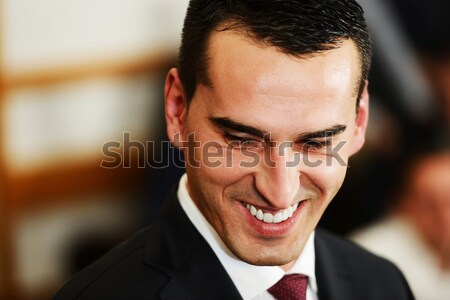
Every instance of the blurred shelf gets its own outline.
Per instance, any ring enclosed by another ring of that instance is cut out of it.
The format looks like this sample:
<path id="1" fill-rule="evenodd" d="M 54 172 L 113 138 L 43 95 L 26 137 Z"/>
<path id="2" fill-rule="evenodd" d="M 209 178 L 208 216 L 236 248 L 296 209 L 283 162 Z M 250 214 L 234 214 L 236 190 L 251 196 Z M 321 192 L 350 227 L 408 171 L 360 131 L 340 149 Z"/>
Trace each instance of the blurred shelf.
<path id="1" fill-rule="evenodd" d="M 4 180 L 5 184 L 4 194 L 6 203 L 10 217 L 14 217 L 16 214 L 25 212 L 32 209 L 41 208 L 57 205 L 62 201 L 67 204 L 66 196 L 71 195 L 75 200 L 77 195 L 83 194 L 102 193 L 109 193 L 117 191 L 132 190 L 140 183 L 146 173 L 146 169 L 136 168 L 138 167 L 126 168 L 105 169 L 100 166 L 100 161 L 94 161 L 70 166 L 54 167 L 20 175 L 9 176 L 5 176 Z"/>
<path id="2" fill-rule="evenodd" d="M 2 289 L 0 293 L 0 299 L 24 299 L 19 286 L 14 280 L 15 268 L 13 264 L 15 252 L 12 234 L 14 223 L 23 214 L 65 205 L 75 202 L 79 203 L 86 196 L 100 194 L 104 195 L 127 192 L 131 194 L 137 190 L 139 185 L 143 183 L 149 171 L 143 168 L 138 168 L 136 164 L 130 164 L 137 167 L 126 168 L 105 169 L 100 166 L 100 160 L 96 160 L 67 166 L 54 167 L 17 175 L 3 174 L 3 184 L 2 215 L 0 232 L 2 239 Z M 103 197 L 107 202 L 109 197 Z"/>
<path id="3" fill-rule="evenodd" d="M 78 163 L 71 165 L 61 165 L 44 168 L 35 171 L 15 173 L 7 169 L 2 151 L 0 151 L 0 179 L 1 183 L 0 216 L 0 299 L 22 299 L 18 283 L 13 280 L 16 271 L 13 264 L 15 252 L 13 245 L 12 231 L 14 222 L 20 215 L 33 210 L 45 209 L 66 204 L 71 201 L 79 201 L 85 195 L 100 193 L 104 195 L 115 193 L 136 191 L 137 187 L 145 180 L 148 173 L 147 169 L 138 168 L 132 159 L 131 168 L 120 167 L 113 169 L 105 169 L 100 166 L 101 158 Z M 161 74 L 175 64 L 175 53 L 168 51 L 161 51 L 149 54 L 119 59 L 101 59 L 67 64 L 67 65 L 40 70 L 29 70 L 16 74 L 5 73 L 0 62 L 0 120 L 5 123 L 5 94 L 13 90 L 31 87 L 43 88 L 54 85 L 86 79 L 97 78 L 131 76 L 135 74 Z M 4 123 L 2 123 L 0 137 L 0 150 L 5 149 Z"/>
<path id="4" fill-rule="evenodd" d="M 161 72 L 175 65 L 176 57 L 176 53 L 168 51 L 163 51 L 142 55 L 138 55 L 133 57 L 104 60 L 88 60 L 76 63 L 69 63 L 63 66 L 51 67 L 44 70 L 31 70 L 24 72 L 13 74 L 3 73 L 0 89 L 8 90 L 26 87 L 41 86 L 45 86 L 84 79 L 99 77 L 124 76 L 143 73 Z"/>

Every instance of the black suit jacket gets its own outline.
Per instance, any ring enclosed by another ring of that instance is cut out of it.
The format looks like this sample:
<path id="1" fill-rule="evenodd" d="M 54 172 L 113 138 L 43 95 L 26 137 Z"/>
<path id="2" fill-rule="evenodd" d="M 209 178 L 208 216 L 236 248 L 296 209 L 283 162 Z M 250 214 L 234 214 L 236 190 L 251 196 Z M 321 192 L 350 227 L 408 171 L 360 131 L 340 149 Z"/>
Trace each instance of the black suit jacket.
<path id="1" fill-rule="evenodd" d="M 98 300 L 189 299 L 200 299 L 204 300 L 221 299 L 227 300 L 242 299 L 232 281 L 208 244 L 195 228 L 181 207 L 175 193 L 172 194 L 152 226 L 142 230 L 130 239 L 115 248 L 93 264 L 76 275 L 55 295 L 54 300 Z M 402 274 L 392 263 L 371 254 L 349 242 L 320 230 L 316 230 L 315 242 L 316 256 L 316 275 L 320 300 L 399 300 L 414 299 Z"/>

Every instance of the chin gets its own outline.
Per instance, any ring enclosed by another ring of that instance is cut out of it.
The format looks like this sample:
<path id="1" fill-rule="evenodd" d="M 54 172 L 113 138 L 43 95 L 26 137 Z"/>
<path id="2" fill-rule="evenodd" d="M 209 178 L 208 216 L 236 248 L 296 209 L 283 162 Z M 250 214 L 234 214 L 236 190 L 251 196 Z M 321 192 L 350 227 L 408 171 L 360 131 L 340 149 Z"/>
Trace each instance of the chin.
<path id="1" fill-rule="evenodd" d="M 281 267 L 289 264 L 295 260 L 286 260 L 286 258 L 276 257 L 278 258 L 263 258 L 260 260 L 256 260 L 252 262 L 248 261 L 247 262 L 247 263 L 258 266 L 277 266 Z"/>
<path id="2" fill-rule="evenodd" d="M 243 261 L 252 265 L 263 266 L 283 266 L 291 263 L 298 257 L 300 253 L 285 253 L 281 251 L 277 251 L 276 249 L 272 249 L 264 251 L 262 251 L 259 249 L 252 249 L 254 250 L 249 250 L 244 254 L 239 253 L 232 251 L 236 256 Z"/>

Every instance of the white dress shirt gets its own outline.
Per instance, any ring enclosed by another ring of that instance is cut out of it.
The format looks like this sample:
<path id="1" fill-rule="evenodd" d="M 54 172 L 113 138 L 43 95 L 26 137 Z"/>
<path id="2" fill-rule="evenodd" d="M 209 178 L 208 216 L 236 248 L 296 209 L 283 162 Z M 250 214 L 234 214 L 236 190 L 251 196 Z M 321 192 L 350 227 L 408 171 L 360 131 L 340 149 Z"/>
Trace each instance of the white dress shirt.
<path id="1" fill-rule="evenodd" d="M 300 256 L 289 270 L 286 272 L 281 268 L 277 266 L 257 266 L 249 264 L 241 260 L 234 255 L 223 242 L 215 230 L 204 217 L 195 204 L 189 194 L 187 186 L 187 174 L 184 174 L 180 180 L 178 191 L 177 195 L 181 205 L 190 220 L 210 246 L 227 272 L 237 289 L 244 300 L 274 300 L 273 296 L 266 291 L 286 274 L 291 274 L 296 273 L 308 276 L 308 283 L 306 300 L 317 300 L 317 285 L 315 273 L 315 262 L 314 231 L 310 236 Z"/>

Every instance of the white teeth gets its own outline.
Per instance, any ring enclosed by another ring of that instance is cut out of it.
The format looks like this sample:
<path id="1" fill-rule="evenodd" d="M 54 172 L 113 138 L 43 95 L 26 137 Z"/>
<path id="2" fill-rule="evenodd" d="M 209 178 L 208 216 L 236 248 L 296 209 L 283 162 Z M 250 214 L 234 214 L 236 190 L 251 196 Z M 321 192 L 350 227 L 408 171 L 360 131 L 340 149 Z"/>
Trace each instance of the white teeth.
<path id="1" fill-rule="evenodd" d="M 256 217 L 257 219 L 266 223 L 279 223 L 285 221 L 291 217 L 298 207 L 299 203 L 300 202 L 298 202 L 285 209 L 278 211 L 274 216 L 272 213 L 268 212 L 264 213 L 261 209 L 258 209 L 252 205 L 251 205 L 247 203 L 244 204 L 246 208 L 250 211 L 251 215 Z"/>
<path id="2" fill-rule="evenodd" d="M 273 220 L 274 216 L 272 214 L 268 213 L 264 213 L 264 216 L 263 221 L 266 223 L 273 223 Z"/>
<path id="3" fill-rule="evenodd" d="M 288 214 L 288 218 L 291 217 L 294 211 L 297 207 L 293 208 L 292 206 L 289 206 L 287 210 Z"/>
<path id="4" fill-rule="evenodd" d="M 283 214 L 284 213 L 280 212 L 276 214 L 273 219 L 273 223 L 281 223 L 279 222 L 283 221 Z"/>
<path id="5" fill-rule="evenodd" d="M 256 217 L 257 219 L 262 221 L 263 219 L 263 214 L 262 210 L 258 210 L 256 214 Z"/>

